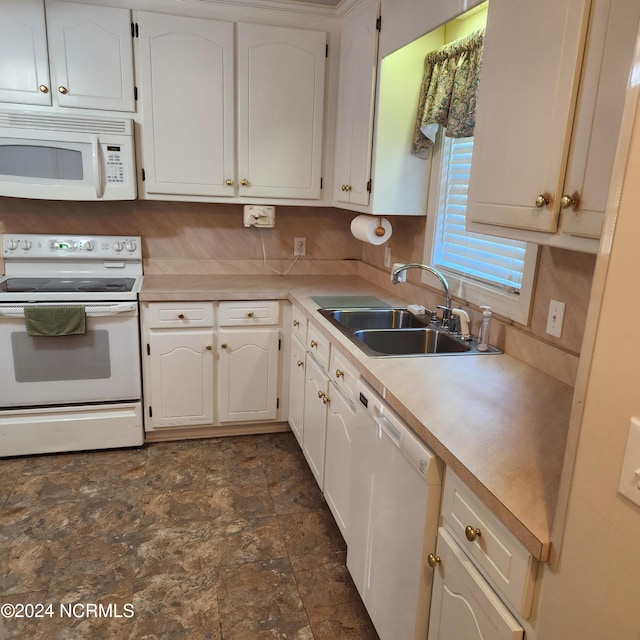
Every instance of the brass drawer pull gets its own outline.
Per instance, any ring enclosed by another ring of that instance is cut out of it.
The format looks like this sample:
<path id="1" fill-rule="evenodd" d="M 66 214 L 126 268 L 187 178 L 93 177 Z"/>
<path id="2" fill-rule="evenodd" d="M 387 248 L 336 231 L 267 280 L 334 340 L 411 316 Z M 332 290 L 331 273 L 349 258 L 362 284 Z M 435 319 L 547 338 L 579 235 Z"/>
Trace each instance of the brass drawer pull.
<path id="1" fill-rule="evenodd" d="M 311 340 L 310 343 L 310 347 L 312 348 L 316 348 L 318 346 L 318 342 L 314 340 Z"/>
<path id="2" fill-rule="evenodd" d="M 254 312 L 252 311 L 248 311 L 250 312 L 246 312 L 248 313 L 246 314 L 248 318 L 253 318 L 254 316 Z"/>
<path id="3" fill-rule="evenodd" d="M 342 377 L 344 379 L 345 374 L 344 373 L 342 370 L 338 369 L 337 369 L 335 373 L 336 378 L 338 378 L 338 379 Z"/>
<path id="4" fill-rule="evenodd" d="M 475 542 L 476 538 L 481 536 L 481 532 L 479 528 L 474 528 L 471 526 L 467 526 L 465 529 L 465 535 L 467 539 L 471 542 Z"/>
<path id="5" fill-rule="evenodd" d="M 298 360 L 297 362 L 297 366 L 299 367 L 303 367 L 304 366 L 304 362 L 302 360 Z"/>
<path id="6" fill-rule="evenodd" d="M 292 323 L 294 327 L 299 327 L 300 324 L 298 320 L 293 320 L 293 323 Z"/>
<path id="7" fill-rule="evenodd" d="M 441 560 L 440 556 L 437 556 L 432 553 L 429 553 L 427 559 L 428 564 L 431 569 L 435 568 L 437 564 L 441 562 Z"/>
<path id="8" fill-rule="evenodd" d="M 177 314 L 179 319 L 183 319 L 185 318 L 185 314 L 181 312 Z"/>

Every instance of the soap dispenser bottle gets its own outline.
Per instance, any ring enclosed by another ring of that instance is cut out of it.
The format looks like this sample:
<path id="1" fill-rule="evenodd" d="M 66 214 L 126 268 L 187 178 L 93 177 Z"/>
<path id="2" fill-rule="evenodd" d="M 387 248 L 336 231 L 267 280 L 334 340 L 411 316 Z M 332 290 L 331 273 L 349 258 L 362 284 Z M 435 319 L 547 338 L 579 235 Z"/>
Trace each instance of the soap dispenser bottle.
<path id="1" fill-rule="evenodd" d="M 488 350 L 489 342 L 489 335 L 491 316 L 492 316 L 491 307 L 486 306 L 479 307 L 483 310 L 477 345 L 477 350 L 483 352 Z"/>

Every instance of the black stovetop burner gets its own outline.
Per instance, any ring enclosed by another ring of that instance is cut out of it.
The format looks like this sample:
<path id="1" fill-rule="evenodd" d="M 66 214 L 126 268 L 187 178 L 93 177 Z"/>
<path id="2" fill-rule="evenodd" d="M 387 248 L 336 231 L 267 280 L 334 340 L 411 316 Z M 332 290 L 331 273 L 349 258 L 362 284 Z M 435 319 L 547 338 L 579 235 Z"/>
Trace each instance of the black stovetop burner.
<path id="1" fill-rule="evenodd" d="M 13 293 L 31 292 L 42 293 L 103 292 L 107 293 L 130 292 L 135 284 L 135 278 L 113 278 L 91 277 L 82 278 L 44 277 L 19 277 L 15 278 L 9 278 L 0 283 L 0 292 Z"/>

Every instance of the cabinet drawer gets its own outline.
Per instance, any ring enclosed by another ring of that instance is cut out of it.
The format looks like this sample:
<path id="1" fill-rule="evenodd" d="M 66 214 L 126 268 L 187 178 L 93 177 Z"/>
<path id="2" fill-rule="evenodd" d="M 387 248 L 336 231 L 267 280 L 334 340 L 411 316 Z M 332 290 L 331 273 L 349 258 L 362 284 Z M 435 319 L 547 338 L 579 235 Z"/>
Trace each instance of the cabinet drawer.
<path id="1" fill-rule="evenodd" d="M 307 319 L 300 309 L 295 306 L 292 306 L 291 313 L 291 334 L 298 337 L 300 341 L 304 344 L 306 343 L 307 331 Z"/>
<path id="2" fill-rule="evenodd" d="M 149 328 L 169 328 L 200 327 L 212 327 L 214 322 L 214 312 L 213 303 L 207 302 L 192 302 L 182 303 L 165 302 L 161 303 L 149 303 L 148 308 L 147 324 Z"/>
<path id="3" fill-rule="evenodd" d="M 329 373 L 332 380 L 342 392 L 351 402 L 355 404 L 355 391 L 356 383 L 360 377 L 358 370 L 348 361 L 344 355 L 334 348 L 332 348 L 330 356 L 330 360 Z"/>
<path id="4" fill-rule="evenodd" d="M 260 301 L 238 301 L 220 302 L 218 314 L 219 318 L 219 326 L 246 326 L 269 325 L 275 325 L 279 323 L 279 301 Z"/>
<path id="5" fill-rule="evenodd" d="M 470 490 L 454 473 L 447 469 L 443 493 L 442 514 L 445 521 L 464 550 L 503 596 L 513 605 L 518 613 L 526 618 L 530 616 L 538 563 L 533 557 L 496 517 Z"/>
<path id="6" fill-rule="evenodd" d="M 306 346 L 309 351 L 323 368 L 327 370 L 329 366 L 330 348 L 330 343 L 328 338 L 324 337 L 313 323 L 309 321 L 307 328 L 307 335 Z"/>

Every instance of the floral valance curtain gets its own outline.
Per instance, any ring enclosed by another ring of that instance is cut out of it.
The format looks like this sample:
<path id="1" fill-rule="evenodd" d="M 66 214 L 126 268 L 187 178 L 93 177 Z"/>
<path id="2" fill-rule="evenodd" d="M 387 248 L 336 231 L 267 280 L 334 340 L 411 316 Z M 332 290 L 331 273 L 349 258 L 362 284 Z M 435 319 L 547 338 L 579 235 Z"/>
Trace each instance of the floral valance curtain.
<path id="1" fill-rule="evenodd" d="M 474 131 L 477 94 L 481 64 L 484 30 L 483 28 L 429 53 L 425 58 L 424 77 L 421 88 L 415 134 L 411 154 L 421 158 L 427 158 L 436 136 L 439 125 L 444 127 L 446 136 L 456 138 L 472 136 Z"/>

